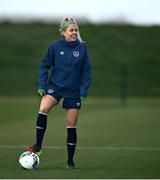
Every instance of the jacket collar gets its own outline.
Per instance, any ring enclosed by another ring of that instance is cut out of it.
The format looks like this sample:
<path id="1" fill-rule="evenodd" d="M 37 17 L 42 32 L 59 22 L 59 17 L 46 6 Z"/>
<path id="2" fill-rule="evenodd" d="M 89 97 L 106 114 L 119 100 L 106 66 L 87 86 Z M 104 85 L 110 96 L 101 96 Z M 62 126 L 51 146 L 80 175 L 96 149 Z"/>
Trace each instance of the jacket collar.
<path id="1" fill-rule="evenodd" d="M 70 46 L 74 46 L 80 43 L 80 42 L 77 38 L 76 41 L 69 42 L 64 39 L 66 38 L 62 35 L 60 39 L 60 41 L 63 41 L 65 45 Z"/>

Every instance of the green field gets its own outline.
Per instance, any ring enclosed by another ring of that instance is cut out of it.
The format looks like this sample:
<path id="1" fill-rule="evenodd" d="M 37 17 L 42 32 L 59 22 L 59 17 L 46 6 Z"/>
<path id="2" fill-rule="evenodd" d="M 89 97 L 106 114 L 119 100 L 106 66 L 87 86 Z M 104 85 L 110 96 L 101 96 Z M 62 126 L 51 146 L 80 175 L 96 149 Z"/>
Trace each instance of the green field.
<path id="1" fill-rule="evenodd" d="M 76 162 L 78 169 L 73 171 L 66 169 L 66 142 L 65 113 L 60 104 L 50 113 L 48 121 L 48 128 L 45 136 L 43 152 L 41 159 L 40 167 L 36 170 L 30 171 L 21 169 L 18 163 L 18 159 L 21 153 L 30 145 L 34 144 L 35 128 L 35 122 L 38 111 L 40 101 L 39 97 L 34 97 L 38 87 L 38 73 L 39 65 L 50 43 L 59 37 L 58 28 L 58 24 L 28 23 L 11 23 L 5 22 L 0 24 L 0 80 L 1 84 L 0 89 L 0 158 L 1 162 L 0 167 L 0 178 L 19 178 L 23 179 L 28 178 L 87 178 L 96 179 L 103 178 L 116 179 L 143 178 L 160 179 L 160 140 L 160 133 L 159 129 L 160 125 L 160 75 L 160 26 L 135 26 L 124 24 L 120 25 L 108 24 L 101 24 L 97 25 L 89 24 L 80 24 L 80 31 L 83 38 L 86 41 L 93 69 L 93 75 L 91 87 L 89 93 L 90 97 L 83 104 L 79 119 L 78 136 L 78 145 L 76 153 Z M 127 104 L 119 98 L 129 97 Z"/>
<path id="2" fill-rule="evenodd" d="M 6 97 L 0 97 L 0 109 L 1 113 L 0 122 L 0 158 L 1 162 L 0 167 L 0 178 L 46 178 L 92 178 L 90 179 L 99 178 L 149 178 L 160 178 L 160 155 L 160 133 L 159 129 L 160 125 L 160 99 L 147 98 L 143 99 L 130 98 L 126 107 L 123 107 L 119 99 L 99 98 L 89 98 L 85 103 L 84 101 L 79 120 L 78 137 L 78 148 L 76 154 L 77 170 L 70 170 L 66 169 L 66 159 L 65 138 L 66 134 L 65 125 L 65 115 L 60 103 L 50 114 L 48 124 L 48 128 L 45 136 L 43 153 L 41 157 L 41 162 L 40 167 L 36 170 L 31 171 L 21 169 L 18 164 L 19 155 L 23 152 L 26 147 L 34 142 L 34 129 L 36 116 L 40 100 L 38 97 L 14 97 L 10 98 Z"/>

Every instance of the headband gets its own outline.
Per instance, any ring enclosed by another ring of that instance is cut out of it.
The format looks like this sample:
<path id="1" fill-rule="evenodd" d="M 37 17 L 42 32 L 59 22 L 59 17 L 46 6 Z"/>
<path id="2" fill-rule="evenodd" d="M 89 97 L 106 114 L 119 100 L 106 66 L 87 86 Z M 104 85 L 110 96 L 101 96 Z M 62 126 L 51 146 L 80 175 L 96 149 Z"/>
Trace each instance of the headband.
<path id="1" fill-rule="evenodd" d="M 68 26 L 68 25 L 73 24 L 77 25 L 75 21 L 73 19 L 69 19 L 67 18 L 61 27 L 61 32 L 66 30 Z"/>

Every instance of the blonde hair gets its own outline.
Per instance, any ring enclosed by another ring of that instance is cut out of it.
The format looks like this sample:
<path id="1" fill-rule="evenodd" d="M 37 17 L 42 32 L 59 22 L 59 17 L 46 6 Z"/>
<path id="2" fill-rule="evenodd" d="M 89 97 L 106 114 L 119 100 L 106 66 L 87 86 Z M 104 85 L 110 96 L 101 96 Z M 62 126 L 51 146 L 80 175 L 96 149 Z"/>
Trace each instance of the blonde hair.
<path id="1" fill-rule="evenodd" d="M 69 24 L 75 24 L 77 26 L 78 30 L 77 39 L 81 42 L 83 42 L 81 37 L 80 34 L 79 30 L 78 25 L 74 17 L 67 16 L 63 18 L 60 25 L 59 30 L 61 35 L 63 35 L 63 33 L 67 28 Z"/>

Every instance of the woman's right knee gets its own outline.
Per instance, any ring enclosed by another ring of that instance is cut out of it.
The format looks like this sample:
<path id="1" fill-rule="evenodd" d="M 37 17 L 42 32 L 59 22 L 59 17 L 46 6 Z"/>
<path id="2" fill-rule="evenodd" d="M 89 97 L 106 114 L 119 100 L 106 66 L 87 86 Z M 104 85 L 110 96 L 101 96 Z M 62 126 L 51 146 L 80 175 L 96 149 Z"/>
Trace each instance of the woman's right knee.
<path id="1" fill-rule="evenodd" d="M 48 114 L 49 113 L 49 109 L 44 106 L 41 106 L 39 112 Z"/>
<path id="2" fill-rule="evenodd" d="M 49 95 L 47 95 L 43 97 L 41 101 L 40 108 L 40 112 L 45 113 L 49 113 L 50 110 L 57 104 L 57 100 L 51 96 Z"/>

